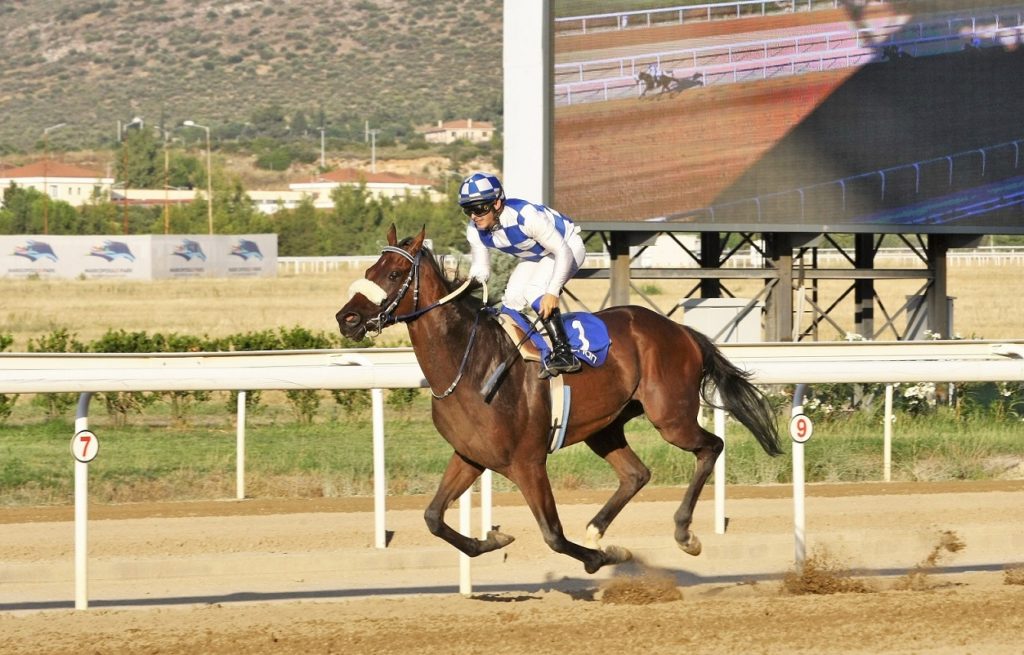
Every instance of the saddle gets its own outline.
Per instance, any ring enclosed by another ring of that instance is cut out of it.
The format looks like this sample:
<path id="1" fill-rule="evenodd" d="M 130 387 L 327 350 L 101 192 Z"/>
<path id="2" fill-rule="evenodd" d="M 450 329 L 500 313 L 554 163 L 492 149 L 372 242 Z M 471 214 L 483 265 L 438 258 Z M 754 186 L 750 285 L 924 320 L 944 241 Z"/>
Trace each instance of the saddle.
<path id="1" fill-rule="evenodd" d="M 611 340 L 605 325 L 596 315 L 585 312 L 574 312 L 561 315 L 574 354 L 583 362 L 592 367 L 600 367 L 604 362 L 611 344 Z M 497 315 L 497 320 L 515 344 L 519 344 L 519 351 L 525 361 L 542 362 L 551 351 L 551 343 L 545 332 L 533 329 L 531 322 L 520 312 L 503 306 Z M 530 338 L 525 338 L 528 333 Z"/>
<path id="2" fill-rule="evenodd" d="M 603 322 L 593 314 L 572 313 L 562 315 L 574 354 L 593 368 L 604 364 L 611 342 Z M 543 333 L 534 330 L 530 322 L 518 311 L 502 307 L 496 318 L 514 344 L 518 344 L 519 353 L 525 361 L 542 363 L 551 349 L 550 339 Z M 548 440 L 548 451 L 550 455 L 563 445 L 571 404 L 571 387 L 565 384 L 564 376 L 559 375 L 549 378 L 549 388 L 551 403 L 551 423 Z"/>

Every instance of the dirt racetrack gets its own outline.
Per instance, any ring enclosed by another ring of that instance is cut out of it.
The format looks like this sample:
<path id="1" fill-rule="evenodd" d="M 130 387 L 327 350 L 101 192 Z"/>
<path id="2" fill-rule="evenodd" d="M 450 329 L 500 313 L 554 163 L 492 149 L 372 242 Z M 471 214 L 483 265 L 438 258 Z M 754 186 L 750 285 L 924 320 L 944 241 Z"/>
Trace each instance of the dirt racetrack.
<path id="1" fill-rule="evenodd" d="M 695 527 L 704 543 L 704 554 L 694 559 L 677 550 L 670 533 L 678 490 L 652 489 L 628 506 L 603 541 L 632 549 L 635 561 L 588 577 L 579 563 L 548 551 L 519 496 L 498 495 L 493 520 L 518 540 L 502 551 L 473 560 L 473 596 L 458 595 L 458 554 L 428 534 L 421 517 L 426 498 L 389 498 L 387 528 L 393 534 L 387 551 L 373 548 L 372 499 L 259 500 L 91 507 L 89 527 L 90 610 L 73 611 L 73 527 L 70 508 L 0 509 L 0 639 L 4 653 L 587 653 L 1024 653 L 1024 527 L 1024 482 L 812 485 L 807 500 L 807 546 L 817 571 L 795 576 L 791 494 L 788 486 L 729 487 L 727 499 L 728 532 L 713 533 L 713 503 L 708 493 L 698 507 Z M 597 492 L 559 492 L 563 524 L 576 539 L 605 496 Z M 855 568 L 861 592 L 806 596 L 782 591 L 785 576 L 799 590 L 835 588 L 838 568 Z"/>

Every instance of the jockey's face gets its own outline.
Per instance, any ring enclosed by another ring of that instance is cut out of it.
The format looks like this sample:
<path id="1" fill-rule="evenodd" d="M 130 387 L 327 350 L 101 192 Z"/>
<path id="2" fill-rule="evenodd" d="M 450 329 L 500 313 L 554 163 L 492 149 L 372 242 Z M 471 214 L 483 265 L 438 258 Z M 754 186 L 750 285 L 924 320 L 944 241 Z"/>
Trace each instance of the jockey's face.
<path id="1" fill-rule="evenodd" d="M 486 231 L 491 230 L 499 223 L 497 218 L 501 211 L 503 204 L 502 200 L 497 200 L 490 204 L 482 206 L 474 211 L 469 212 L 472 221 L 478 230 Z M 481 214 L 475 212 L 486 209 L 488 210 Z"/>

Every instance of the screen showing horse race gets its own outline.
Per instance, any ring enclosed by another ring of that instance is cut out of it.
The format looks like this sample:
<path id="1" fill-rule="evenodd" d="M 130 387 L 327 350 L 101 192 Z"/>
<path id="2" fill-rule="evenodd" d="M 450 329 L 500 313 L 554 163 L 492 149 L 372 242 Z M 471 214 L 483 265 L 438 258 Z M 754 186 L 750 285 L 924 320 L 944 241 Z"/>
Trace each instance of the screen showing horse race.
<path id="1" fill-rule="evenodd" d="M 553 205 L 579 222 L 589 224 L 655 222 L 701 231 L 1024 234 L 1024 3 L 875 0 L 746 0 L 709 4 L 677 3 L 639 11 L 635 2 L 556 0 L 553 5 Z"/>

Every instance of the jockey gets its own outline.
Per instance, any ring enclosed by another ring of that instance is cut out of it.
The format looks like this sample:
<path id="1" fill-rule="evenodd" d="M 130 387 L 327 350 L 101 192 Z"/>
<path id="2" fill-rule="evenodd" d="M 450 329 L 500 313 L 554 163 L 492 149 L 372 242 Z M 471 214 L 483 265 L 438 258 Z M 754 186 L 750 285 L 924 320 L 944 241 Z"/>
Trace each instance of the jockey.
<path id="1" fill-rule="evenodd" d="M 581 363 L 572 352 L 558 306 L 561 289 L 582 265 L 585 255 L 585 246 L 579 234 L 580 230 L 569 218 L 549 207 L 514 198 L 506 198 L 500 182 L 495 175 L 479 172 L 465 179 L 460 188 L 458 202 L 469 219 L 466 233 L 472 256 L 470 277 L 482 283 L 490 277 L 490 248 L 516 256 L 521 260 L 510 275 L 502 300 L 504 306 L 523 312 L 529 305 L 538 313 L 552 342 L 552 351 L 540 375 L 541 379 L 580 370 Z"/>

